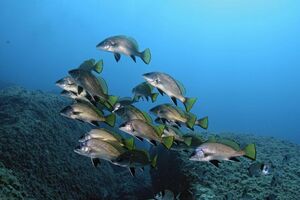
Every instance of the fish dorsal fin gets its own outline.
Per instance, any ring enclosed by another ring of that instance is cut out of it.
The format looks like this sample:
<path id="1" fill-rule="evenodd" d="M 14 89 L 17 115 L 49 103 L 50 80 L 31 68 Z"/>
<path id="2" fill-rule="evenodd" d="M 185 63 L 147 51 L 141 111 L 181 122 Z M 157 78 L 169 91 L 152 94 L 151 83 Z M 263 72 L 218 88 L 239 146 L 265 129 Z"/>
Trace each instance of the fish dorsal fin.
<path id="1" fill-rule="evenodd" d="M 186 90 L 182 83 L 180 81 L 176 80 L 175 80 L 183 95 L 187 94 L 186 93 Z"/>
<path id="2" fill-rule="evenodd" d="M 148 123 L 152 123 L 152 119 L 149 115 L 149 114 L 143 111 L 141 111 L 143 115 Z"/>
<path id="3" fill-rule="evenodd" d="M 228 139 L 222 139 L 218 140 L 218 143 L 220 143 L 230 147 L 237 151 L 241 150 L 240 149 L 240 145 L 235 142 L 235 141 Z"/>
<path id="4" fill-rule="evenodd" d="M 164 131 L 165 127 L 165 125 L 160 125 L 156 126 L 153 126 L 155 130 L 159 137 L 161 137 Z"/>
<path id="5" fill-rule="evenodd" d="M 101 86 L 104 93 L 104 94 L 108 94 L 108 87 L 106 81 L 101 77 L 97 77 L 98 80 Z"/>
<path id="6" fill-rule="evenodd" d="M 138 49 L 139 49 L 137 41 L 133 38 L 132 37 L 126 36 L 127 39 L 133 43 L 137 50 Z"/>
<path id="7" fill-rule="evenodd" d="M 94 69 L 95 59 L 88 59 L 90 60 L 85 60 L 79 67 L 79 69 L 90 71 L 93 69 Z"/>

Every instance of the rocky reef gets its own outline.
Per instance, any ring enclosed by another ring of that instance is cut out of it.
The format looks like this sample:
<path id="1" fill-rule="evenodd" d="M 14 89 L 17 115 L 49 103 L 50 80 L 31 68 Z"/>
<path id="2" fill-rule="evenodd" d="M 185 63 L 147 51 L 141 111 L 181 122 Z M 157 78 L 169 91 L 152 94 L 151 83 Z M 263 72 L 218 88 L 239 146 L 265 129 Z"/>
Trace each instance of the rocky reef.
<path id="1" fill-rule="evenodd" d="M 70 103 L 67 99 L 53 94 L 44 93 L 40 91 L 29 91 L 19 87 L 9 87 L 0 91 L 0 119 L 1 123 L 0 130 L 1 135 L 0 140 L 0 199 L 95 199 L 141 199 L 146 198 L 142 195 L 149 195 L 148 187 L 150 187 L 150 178 L 146 172 L 142 175 L 138 175 L 136 178 L 132 177 L 126 169 L 116 167 L 112 168 L 110 164 L 105 162 L 98 168 L 93 167 L 89 159 L 76 154 L 72 151 L 77 144 L 77 139 L 91 128 L 87 125 L 77 121 L 67 119 L 60 116 L 59 112 L 62 108 Z"/>
<path id="2" fill-rule="evenodd" d="M 74 120 L 70 120 L 60 116 L 59 111 L 71 102 L 66 99 L 55 94 L 51 94 L 38 91 L 29 91 L 23 88 L 14 86 L 0 90 L 0 187 L 0 199 L 85 199 L 89 200 L 106 199 L 148 199 L 153 197 L 152 190 L 155 194 L 166 189 L 173 191 L 175 195 L 180 194 L 180 199 L 218 199 L 222 200 L 237 199 L 298 199 L 300 195 L 300 145 L 270 137 L 265 137 L 250 135 L 225 133 L 218 136 L 233 139 L 242 145 L 254 142 L 257 146 L 257 162 L 265 162 L 272 163 L 272 169 L 269 175 L 250 176 L 248 168 L 254 162 L 242 157 L 239 162 L 222 162 L 218 168 L 209 163 L 188 161 L 190 153 L 174 151 L 169 151 L 160 146 L 154 152 L 159 152 L 157 169 L 146 170 L 142 172 L 137 171 L 137 177 L 132 177 L 127 170 L 105 162 L 98 168 L 94 168 L 88 158 L 75 154 L 73 150 L 79 137 L 90 129 L 89 125 Z M 208 137 L 210 134 L 198 133 Z"/>

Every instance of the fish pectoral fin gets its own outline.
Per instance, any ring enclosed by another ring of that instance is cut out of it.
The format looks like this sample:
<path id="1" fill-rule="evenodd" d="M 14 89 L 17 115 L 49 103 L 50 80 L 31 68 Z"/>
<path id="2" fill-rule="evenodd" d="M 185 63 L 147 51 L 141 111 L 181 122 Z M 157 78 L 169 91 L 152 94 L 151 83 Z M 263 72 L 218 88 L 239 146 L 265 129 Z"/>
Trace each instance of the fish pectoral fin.
<path id="1" fill-rule="evenodd" d="M 135 136 L 138 140 L 143 141 L 145 139 L 139 136 Z"/>
<path id="2" fill-rule="evenodd" d="M 95 126 L 99 126 L 99 123 L 96 121 L 91 121 L 90 123 Z"/>
<path id="3" fill-rule="evenodd" d="M 131 167 L 129 169 L 130 173 L 134 178 L 135 176 L 135 168 Z"/>
<path id="4" fill-rule="evenodd" d="M 229 157 L 229 160 L 237 162 L 240 162 L 240 160 L 235 157 L 231 157 L 230 159 Z"/>
<path id="5" fill-rule="evenodd" d="M 171 97 L 172 100 L 175 105 L 177 106 L 177 99 L 175 97 Z"/>
<path id="6" fill-rule="evenodd" d="M 120 59 L 121 57 L 121 55 L 119 53 L 114 53 L 114 56 L 117 63 Z"/>
<path id="7" fill-rule="evenodd" d="M 83 88 L 80 86 L 78 86 L 77 91 L 78 89 L 78 94 L 81 94 L 83 92 Z"/>
<path id="8" fill-rule="evenodd" d="M 77 115 L 81 114 L 81 112 L 75 111 L 73 111 L 72 114 Z"/>
<path id="9" fill-rule="evenodd" d="M 101 162 L 99 158 L 91 158 L 91 161 L 94 167 L 96 167 L 101 164 Z"/>
<path id="10" fill-rule="evenodd" d="M 154 140 L 150 140 L 150 143 L 154 145 L 155 146 L 157 146 L 157 142 Z"/>
<path id="11" fill-rule="evenodd" d="M 161 89 L 157 88 L 157 89 L 162 96 L 164 95 L 164 93 Z"/>
<path id="12" fill-rule="evenodd" d="M 142 167 L 140 168 L 143 173 L 145 169 L 144 168 L 144 167 Z"/>
<path id="13" fill-rule="evenodd" d="M 178 127 L 182 127 L 181 126 L 180 122 L 177 121 L 175 122 Z"/>
<path id="14" fill-rule="evenodd" d="M 219 168 L 219 165 L 220 161 L 216 160 L 215 160 L 208 161 L 214 165 L 215 166 Z"/>
<path id="15" fill-rule="evenodd" d="M 136 59 L 134 55 L 129 56 L 132 58 L 135 63 L 136 61 Z"/>

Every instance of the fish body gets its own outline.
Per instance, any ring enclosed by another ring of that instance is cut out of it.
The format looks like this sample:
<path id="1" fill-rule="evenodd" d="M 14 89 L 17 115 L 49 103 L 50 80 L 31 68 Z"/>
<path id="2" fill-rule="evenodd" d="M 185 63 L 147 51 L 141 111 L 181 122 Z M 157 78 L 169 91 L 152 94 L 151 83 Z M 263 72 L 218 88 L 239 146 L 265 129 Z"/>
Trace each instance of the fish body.
<path id="1" fill-rule="evenodd" d="M 253 160 L 257 159 L 256 158 L 256 153 L 255 146 L 254 144 L 250 144 L 246 146 L 244 150 L 238 150 L 228 145 L 222 144 L 223 143 L 211 142 L 205 142 L 195 149 L 190 158 L 190 160 L 197 161 L 205 161 L 210 162 L 218 167 L 218 163 L 223 160 L 229 160 L 238 161 L 235 157 L 245 156 Z"/>
<path id="2" fill-rule="evenodd" d="M 132 93 L 134 94 L 134 99 L 138 101 L 141 97 L 142 99 L 145 98 L 148 102 L 149 98 L 153 101 L 151 102 L 155 102 L 158 95 L 158 93 L 152 93 L 153 87 L 154 86 L 152 86 L 146 82 L 142 82 L 144 83 L 141 83 L 132 89 Z"/>
<path id="3" fill-rule="evenodd" d="M 135 119 L 124 123 L 120 125 L 119 129 L 129 134 L 134 136 L 140 140 L 143 141 L 143 139 L 145 139 L 149 142 L 154 145 L 157 145 L 157 143 L 163 143 L 169 149 L 172 145 L 174 140 L 174 136 L 162 137 L 164 126 L 155 127 L 149 123 L 139 119 Z"/>
<path id="4" fill-rule="evenodd" d="M 122 137 L 115 133 L 107 129 L 103 128 L 98 128 L 100 129 L 93 129 L 86 134 L 81 137 L 79 141 L 80 142 L 84 142 L 91 139 L 98 139 L 107 142 L 119 144 L 122 146 L 123 146 L 122 139 Z"/>
<path id="5" fill-rule="evenodd" d="M 89 71 L 77 69 L 73 69 L 75 70 L 70 70 L 69 73 L 76 82 L 76 83 L 87 91 L 93 98 L 96 97 L 104 101 L 106 101 L 108 100 L 108 96 L 105 92 L 101 84 L 97 78 Z"/>
<path id="6" fill-rule="evenodd" d="M 114 163 L 120 166 L 127 167 L 143 167 L 147 165 L 151 164 L 151 160 L 149 156 L 148 152 L 140 150 L 134 149 L 125 152 L 118 157 L 118 158 L 114 160 Z"/>
<path id="7" fill-rule="evenodd" d="M 144 121 L 147 122 L 152 122 L 152 120 L 150 116 L 145 112 L 144 112 L 132 105 L 127 105 L 129 106 L 125 106 L 122 108 L 118 109 L 118 110 L 114 112 L 121 117 L 123 121 L 130 121 L 135 119 L 139 119 Z"/>
<path id="8" fill-rule="evenodd" d="M 98 125 L 98 122 L 104 122 L 111 126 L 114 126 L 115 122 L 115 115 L 113 114 L 106 116 L 103 115 L 102 111 L 98 110 L 96 107 L 89 103 L 81 101 L 77 101 L 77 102 L 71 105 L 64 108 L 60 113 L 62 115 L 69 118 L 74 119 L 75 119 L 89 123 L 93 125 Z"/>
<path id="9" fill-rule="evenodd" d="M 140 53 L 138 45 L 136 41 L 136 40 L 130 37 L 122 35 L 117 35 L 119 36 L 114 36 L 107 38 L 101 42 L 96 46 L 97 49 L 114 53 L 115 58 L 117 62 L 120 60 L 122 54 L 129 56 L 136 62 L 135 56 L 139 57 L 143 60 L 145 64 L 149 64 L 151 59 L 151 54 L 149 49 L 148 48 L 141 52 Z"/>
<path id="10" fill-rule="evenodd" d="M 157 106 L 156 106 L 151 109 L 150 108 L 150 112 L 157 116 L 158 118 L 167 120 L 168 121 L 172 123 L 172 122 L 179 125 L 181 123 L 186 124 L 187 127 L 191 129 L 192 130 L 196 120 L 196 116 L 195 116 L 192 114 L 191 113 L 187 114 L 178 108 L 170 104 L 162 104 Z"/>
<path id="11" fill-rule="evenodd" d="M 185 94 L 185 89 L 181 83 L 169 75 L 165 73 L 157 72 L 152 72 L 144 74 L 143 73 L 143 77 L 149 84 L 158 89 L 161 94 L 165 93 L 166 94 L 172 99 L 176 106 L 177 104 L 176 98 L 177 99 L 183 103 L 185 107 L 187 112 L 189 112 L 193 106 L 196 101 L 196 98 L 188 98 L 184 96 Z"/>
<path id="12" fill-rule="evenodd" d="M 114 145 L 110 143 L 96 138 L 92 138 L 92 139 L 86 141 L 82 143 L 77 147 L 76 147 L 74 151 L 79 154 L 85 156 L 92 158 L 97 158 L 109 161 L 115 160 L 117 158 L 123 153 L 125 152 L 125 148 L 124 150 L 121 146 Z"/>

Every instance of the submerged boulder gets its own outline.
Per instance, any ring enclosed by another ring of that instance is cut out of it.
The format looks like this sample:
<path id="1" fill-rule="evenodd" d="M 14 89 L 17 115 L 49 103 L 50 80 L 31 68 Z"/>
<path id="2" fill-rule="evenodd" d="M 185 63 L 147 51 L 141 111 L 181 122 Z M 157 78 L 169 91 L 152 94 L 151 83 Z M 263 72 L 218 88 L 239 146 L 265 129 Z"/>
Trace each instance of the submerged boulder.
<path id="1" fill-rule="evenodd" d="M 39 91 L 29 91 L 23 88 L 17 87 L 10 87 L 0 91 L 0 131 L 1 135 L 0 140 L 0 160 L 3 164 L 0 168 L 0 173 L 1 195 L 9 193 L 16 195 L 16 199 L 20 199 L 24 198 L 29 199 L 125 199 L 142 199 L 147 192 L 150 182 L 146 172 L 139 174 L 136 178 L 132 177 L 127 170 L 119 167 L 112 167 L 109 163 L 105 162 L 98 168 L 93 167 L 90 160 L 73 152 L 74 147 L 78 144 L 78 139 L 81 135 L 90 130 L 90 126 L 74 120 L 67 119 L 59 115 L 59 111 L 71 102 L 64 98 L 54 94 L 50 94 Z M 13 187 L 7 186 L 7 180 L 11 180 Z M 2 184 L 5 184 L 6 189 L 2 189 Z"/>

